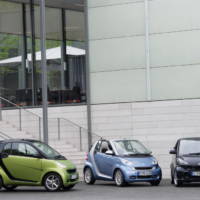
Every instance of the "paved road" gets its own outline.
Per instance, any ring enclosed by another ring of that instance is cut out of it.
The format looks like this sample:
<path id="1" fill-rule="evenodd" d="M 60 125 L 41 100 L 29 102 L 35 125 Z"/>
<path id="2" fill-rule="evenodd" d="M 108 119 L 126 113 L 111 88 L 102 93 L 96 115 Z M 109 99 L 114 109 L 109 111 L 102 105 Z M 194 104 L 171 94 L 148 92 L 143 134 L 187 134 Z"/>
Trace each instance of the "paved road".
<path id="1" fill-rule="evenodd" d="M 88 186 L 83 183 L 78 184 L 73 190 L 69 191 L 53 193 L 45 192 L 44 188 L 19 188 L 13 192 L 7 192 L 2 190 L 0 193 L 0 200 L 66 200 L 119 200 L 117 199 L 125 200 L 129 199 L 140 200 L 200 200 L 200 185 L 190 185 L 184 186 L 180 188 L 176 188 L 170 185 L 169 181 L 164 180 L 159 187 L 153 187 L 148 184 L 133 184 L 124 188 L 120 188 L 116 187 L 113 183 L 108 182 L 98 182 L 92 186 Z"/>

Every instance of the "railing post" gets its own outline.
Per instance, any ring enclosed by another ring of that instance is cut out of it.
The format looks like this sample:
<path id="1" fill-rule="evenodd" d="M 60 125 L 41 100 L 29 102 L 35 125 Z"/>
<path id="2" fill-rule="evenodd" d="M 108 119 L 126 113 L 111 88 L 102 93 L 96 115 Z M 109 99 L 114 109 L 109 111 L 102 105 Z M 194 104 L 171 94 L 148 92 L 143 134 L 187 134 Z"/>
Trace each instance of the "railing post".
<path id="1" fill-rule="evenodd" d="M 82 129 L 83 128 L 79 127 L 79 131 L 80 143 L 80 151 L 82 151 Z"/>
<path id="2" fill-rule="evenodd" d="M 22 131 L 22 123 L 21 112 L 21 108 L 19 108 L 19 130 Z"/>
<path id="3" fill-rule="evenodd" d="M 57 118 L 58 122 L 58 140 L 60 140 L 60 118 Z"/>
<path id="4" fill-rule="evenodd" d="M 0 121 L 2 121 L 2 101 L 0 96 Z M 0 92 L 0 94 L 1 94 L 1 93 Z"/>
<path id="5" fill-rule="evenodd" d="M 41 133 L 41 117 L 39 117 L 39 140 L 41 141 L 42 140 Z"/>

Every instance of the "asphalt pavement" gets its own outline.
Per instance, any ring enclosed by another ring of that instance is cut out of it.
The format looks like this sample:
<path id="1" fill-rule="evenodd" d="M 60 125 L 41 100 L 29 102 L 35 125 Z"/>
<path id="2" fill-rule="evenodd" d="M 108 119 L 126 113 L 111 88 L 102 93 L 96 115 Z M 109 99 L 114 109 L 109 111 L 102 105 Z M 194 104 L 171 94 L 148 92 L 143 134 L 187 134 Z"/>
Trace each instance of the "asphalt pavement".
<path id="1" fill-rule="evenodd" d="M 1 190 L 0 195 L 0 200 L 66 200 L 119 200 L 117 199 L 125 200 L 129 199 L 140 200 L 200 200 L 200 184 L 185 185 L 179 188 L 175 188 L 175 187 L 171 185 L 169 180 L 163 180 L 160 186 L 151 186 L 147 183 L 133 184 L 121 188 L 117 187 L 111 182 L 97 182 L 93 185 L 89 186 L 83 183 L 79 183 L 75 188 L 70 191 L 64 191 L 53 193 L 46 192 L 43 188 L 39 187 L 20 187 L 15 190 L 17 191 L 10 192 L 4 191 L 6 190 Z"/>

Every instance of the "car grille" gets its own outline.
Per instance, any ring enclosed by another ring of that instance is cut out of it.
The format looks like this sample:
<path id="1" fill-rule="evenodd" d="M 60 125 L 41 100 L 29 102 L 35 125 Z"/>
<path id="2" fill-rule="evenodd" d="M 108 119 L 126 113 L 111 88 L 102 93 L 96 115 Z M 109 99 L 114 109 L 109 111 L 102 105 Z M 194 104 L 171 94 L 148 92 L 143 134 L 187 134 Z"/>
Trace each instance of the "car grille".
<path id="1" fill-rule="evenodd" d="M 142 179 L 153 178 L 157 178 L 157 176 L 155 175 L 152 175 L 148 176 L 130 176 L 131 179 Z"/>
<path id="2" fill-rule="evenodd" d="M 67 172 L 71 174 L 74 173 L 76 173 L 76 168 L 72 169 L 68 169 Z"/>
<path id="3" fill-rule="evenodd" d="M 183 168 L 189 171 L 200 171 L 200 166 L 183 166 Z"/>
<path id="4" fill-rule="evenodd" d="M 136 170 L 151 170 L 153 168 L 151 167 L 135 167 Z"/>

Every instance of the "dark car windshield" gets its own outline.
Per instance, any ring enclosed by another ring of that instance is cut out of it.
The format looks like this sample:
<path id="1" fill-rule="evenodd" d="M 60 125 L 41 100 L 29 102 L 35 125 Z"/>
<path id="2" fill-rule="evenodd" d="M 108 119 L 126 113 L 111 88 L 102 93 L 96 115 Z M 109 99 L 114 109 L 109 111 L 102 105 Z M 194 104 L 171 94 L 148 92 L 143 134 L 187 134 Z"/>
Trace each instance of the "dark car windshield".
<path id="1" fill-rule="evenodd" d="M 193 155 L 199 155 L 200 157 L 200 140 L 181 140 L 179 146 L 179 153 L 180 157 L 182 154 L 182 156 Z"/>
<path id="2" fill-rule="evenodd" d="M 144 155 L 150 155 L 151 153 L 151 151 L 150 151 L 142 144 L 138 141 L 134 140 L 120 140 L 118 141 L 114 141 L 114 144 L 119 155 L 122 156 L 127 156 Z"/>
<path id="3" fill-rule="evenodd" d="M 59 154 L 59 153 L 49 146 L 43 143 L 39 142 L 33 142 L 34 145 L 44 154 L 46 158 L 50 159 L 61 160 L 65 160 L 65 157 Z"/>

